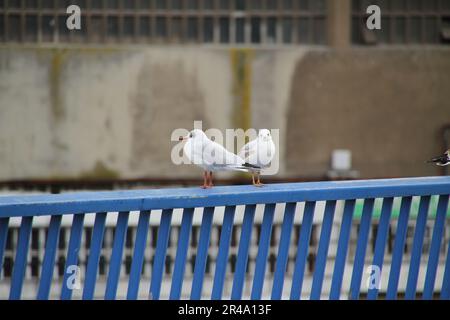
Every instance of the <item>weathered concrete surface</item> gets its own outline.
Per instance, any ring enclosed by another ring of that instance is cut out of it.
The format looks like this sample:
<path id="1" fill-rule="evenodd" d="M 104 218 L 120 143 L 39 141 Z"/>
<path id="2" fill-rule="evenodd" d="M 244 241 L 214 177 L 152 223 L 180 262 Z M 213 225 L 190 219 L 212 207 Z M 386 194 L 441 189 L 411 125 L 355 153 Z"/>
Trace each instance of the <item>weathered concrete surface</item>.
<path id="1" fill-rule="evenodd" d="M 216 128 L 223 130 L 236 127 L 240 108 L 250 108 L 250 127 L 280 129 L 280 175 L 292 174 L 307 176 L 322 175 L 328 170 L 331 152 L 335 147 L 352 149 L 354 167 L 363 177 L 437 175 L 439 170 L 422 162 L 431 155 L 442 152 L 438 132 L 441 125 L 450 122 L 450 50 L 436 48 L 424 50 L 351 49 L 344 51 L 290 47 L 275 49 L 245 49 L 245 66 L 233 66 L 230 48 L 170 46 L 134 47 L 75 47 L 1 46 L 0 54 L 0 179 L 79 177 L 196 177 L 201 172 L 184 165 L 174 165 L 170 158 L 172 147 L 178 143 L 170 140 L 170 134 L 177 128 L 192 129 L 195 120 L 203 120 L 203 129 Z M 236 74 L 245 70 L 243 77 L 246 88 L 236 93 Z"/>
<path id="2" fill-rule="evenodd" d="M 0 156 L 2 163 L 0 170 L 0 179 L 78 177 L 133 177 L 144 176 L 187 175 L 198 174 L 183 166 L 176 166 L 171 163 L 170 150 L 175 143 L 170 141 L 170 133 L 177 128 L 192 128 L 194 120 L 202 120 L 205 128 L 213 126 L 223 130 L 230 127 L 230 85 L 227 52 L 204 51 L 185 48 L 132 50 L 101 48 L 79 49 L 34 48 L 20 49 L 0 49 Z"/>
<path id="3" fill-rule="evenodd" d="M 349 51 L 310 53 L 296 65 L 291 94 L 287 130 L 287 146 L 290 155 L 286 157 L 288 172 L 312 175 L 323 174 L 329 166 L 331 150 L 338 148 L 346 148 L 352 150 L 354 168 L 360 171 L 362 177 L 410 176 L 431 175 L 438 174 L 438 168 L 424 163 L 431 155 L 442 152 L 442 138 L 438 136 L 439 130 L 443 125 L 450 123 L 450 50 L 441 49 L 418 50 L 410 49 L 384 50 L 357 49 Z"/>

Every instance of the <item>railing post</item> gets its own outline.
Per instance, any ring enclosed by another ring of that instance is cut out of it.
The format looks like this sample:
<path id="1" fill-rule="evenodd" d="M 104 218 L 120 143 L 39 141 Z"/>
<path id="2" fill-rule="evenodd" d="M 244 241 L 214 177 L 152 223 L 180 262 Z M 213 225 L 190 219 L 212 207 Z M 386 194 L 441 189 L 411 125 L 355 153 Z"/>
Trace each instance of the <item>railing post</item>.
<path id="1" fill-rule="evenodd" d="M 411 256 L 410 266 L 408 276 L 405 297 L 407 299 L 411 299 L 415 298 L 417 287 L 417 283 L 420 264 L 425 231 L 430 200 L 430 196 L 423 196 L 420 201 L 419 210 L 418 215 L 416 219 L 416 228 L 414 236 L 413 245 L 413 250 Z"/>
<path id="2" fill-rule="evenodd" d="M 122 257 L 125 240 L 127 231 L 129 212 L 119 212 L 118 215 L 116 229 L 114 237 L 114 241 L 112 251 L 111 258 L 106 286 L 105 295 L 105 299 L 110 300 L 115 299 L 116 297 L 118 282 L 120 276 L 120 272 L 122 264 Z"/>
<path id="3" fill-rule="evenodd" d="M 295 213 L 296 203 L 294 202 L 292 203 L 287 203 L 286 206 L 283 221 L 278 250 L 278 255 L 275 268 L 274 278 L 271 299 L 276 300 L 281 299 L 284 282 L 284 277 L 285 275 L 288 256 L 291 237 L 292 227 Z"/>
<path id="4" fill-rule="evenodd" d="M 270 242 L 273 221 L 275 208 L 276 204 L 266 204 L 265 206 L 263 219 L 262 223 L 259 243 L 255 266 L 255 273 L 253 281 L 253 285 L 251 295 L 251 299 L 256 300 L 261 298 L 264 283 L 264 279 Z"/>
<path id="5" fill-rule="evenodd" d="M 355 204 L 355 199 L 347 200 L 345 202 L 340 234 L 338 242 L 337 252 L 333 274 L 330 293 L 330 299 L 336 300 L 340 298 L 341 289 L 343 276 L 347 254 L 349 240 L 353 215 L 354 208 Z"/>
<path id="6" fill-rule="evenodd" d="M 311 300 L 316 300 L 320 299 L 327 257 L 333 222 L 336 204 L 335 200 L 327 201 L 326 204 L 323 219 L 322 226 L 317 254 L 313 279 L 312 287 L 310 297 Z"/>
<path id="7" fill-rule="evenodd" d="M 153 264 L 150 288 L 150 299 L 158 300 L 160 295 L 160 291 L 164 270 L 164 266 L 166 254 L 170 233 L 170 228 L 173 209 L 167 209 L 162 211 L 160 225 L 158 230 L 156 247 Z"/>
<path id="8" fill-rule="evenodd" d="M 213 287 L 212 291 L 211 298 L 215 300 L 218 300 L 222 298 L 223 286 L 225 278 L 226 269 L 228 264 L 228 256 L 229 250 L 235 212 L 236 206 L 227 206 L 225 209 L 221 233 L 219 243 L 218 255 L 216 261 L 216 267 L 214 276 Z"/>
<path id="9" fill-rule="evenodd" d="M 430 249 L 429 257 L 428 261 L 425 281 L 423 293 L 423 299 L 431 299 L 433 295 L 435 281 L 437 268 L 439 257 L 439 253 L 441 246 L 441 242 L 444 228 L 444 224 L 446 216 L 449 197 L 448 195 L 440 195 L 436 215 L 432 239 Z"/>
<path id="10" fill-rule="evenodd" d="M 67 252 L 67 256 L 64 271 L 64 273 L 61 294 L 61 300 L 67 300 L 71 299 L 72 293 L 73 288 L 69 288 L 68 280 L 71 275 L 67 272 L 69 266 L 78 266 L 78 256 L 82 234 L 84 218 L 84 214 L 75 214 L 73 217 L 72 227 L 71 228 L 69 244 Z"/>
<path id="11" fill-rule="evenodd" d="M 246 272 L 248 256 L 248 252 L 250 243 L 256 205 L 247 205 L 245 209 L 243 222 L 237 257 L 236 266 L 233 283 L 231 297 L 232 300 L 236 300 L 241 299 L 244 283 Z"/>
<path id="12" fill-rule="evenodd" d="M 316 202 L 307 201 L 305 204 L 305 207 L 297 247 L 297 252 L 295 264 L 291 290 L 290 297 L 291 300 L 296 300 L 300 299 L 303 282 L 305 267 L 308 254 L 312 226 L 314 213 Z"/>
<path id="13" fill-rule="evenodd" d="M 397 297 L 398 284 L 400 273 L 405 241 L 408 227 L 408 220 L 410 212 L 412 197 L 408 196 L 409 197 L 403 197 L 401 202 L 400 213 L 397 224 L 397 228 L 392 258 L 391 266 L 388 283 L 386 299 L 396 299 Z"/>
<path id="14" fill-rule="evenodd" d="M 96 215 L 92 234 L 91 247 L 90 245 L 88 260 L 84 287 L 83 290 L 83 294 L 82 298 L 85 300 L 90 300 L 94 298 L 94 295 L 97 278 L 98 267 L 104 234 L 105 224 L 107 214 L 106 212 L 96 213 Z"/>
<path id="15" fill-rule="evenodd" d="M 135 246 L 132 261 L 129 280 L 128 286 L 127 299 L 135 299 L 138 297 L 139 285 L 141 277 L 142 269 L 144 261 L 144 253 L 146 245 L 147 238 L 149 226 L 150 215 L 150 211 L 143 211 L 140 212 L 138 224 L 136 233 L 135 242 Z"/>
<path id="16" fill-rule="evenodd" d="M 11 283 L 10 294 L 9 299 L 12 300 L 16 299 L 20 299 L 22 290 L 23 283 L 27 266 L 27 262 L 29 245 L 30 233 L 31 235 L 33 216 L 29 217 L 23 217 L 21 223 L 16 254 Z"/>
<path id="17" fill-rule="evenodd" d="M 215 207 L 208 207 L 204 209 L 201 226 L 198 246 L 194 272 L 192 285 L 191 296 L 191 300 L 197 300 L 201 298 L 201 296 L 203 285 L 203 281 L 209 245 L 212 224 L 214 211 Z"/>
<path id="18" fill-rule="evenodd" d="M 170 300 L 176 300 L 180 299 L 181 295 L 182 287 L 184 276 L 186 262 L 186 258 L 189 245 L 190 233 L 191 231 L 194 208 L 189 208 L 184 210 L 178 243 L 174 269 L 172 280 L 172 284 L 170 292 Z"/>
<path id="19" fill-rule="evenodd" d="M 380 277 L 382 270 L 384 257 L 384 253 L 388 235 L 390 218 L 392 209 L 393 200 L 392 196 L 387 198 L 383 199 L 382 209 L 380 219 L 379 219 L 377 235 L 375 246 L 375 250 L 372 265 L 378 267 L 380 271 Z M 380 283 L 375 283 L 373 288 L 368 287 L 368 299 L 372 300 L 377 298 Z M 382 279 L 377 279 L 380 281 Z"/>
<path id="20" fill-rule="evenodd" d="M 367 246 L 374 204 L 375 199 L 373 198 L 364 199 L 363 210 L 360 223 L 360 228 L 358 236 L 352 275 L 350 287 L 350 299 L 358 299 L 359 297 L 362 277 L 365 259 Z"/>
<path id="21" fill-rule="evenodd" d="M 56 215 L 51 217 L 49 229 L 47 238 L 46 243 L 44 259 L 42 266 L 42 269 L 40 282 L 37 297 L 37 299 L 42 300 L 48 299 L 54 270 L 54 265 L 57 249 L 59 235 L 62 216 L 60 215 Z"/>

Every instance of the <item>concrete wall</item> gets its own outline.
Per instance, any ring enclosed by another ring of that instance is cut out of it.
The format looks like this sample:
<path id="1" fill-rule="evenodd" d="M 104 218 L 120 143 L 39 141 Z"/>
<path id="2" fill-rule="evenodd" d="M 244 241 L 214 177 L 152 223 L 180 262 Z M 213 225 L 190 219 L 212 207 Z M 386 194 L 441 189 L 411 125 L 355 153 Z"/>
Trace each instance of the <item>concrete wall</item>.
<path id="1" fill-rule="evenodd" d="M 72 47 L 4 46 L 0 49 L 0 179 L 78 177 L 195 177 L 201 172 L 185 166 L 175 166 L 170 159 L 171 150 L 177 143 L 171 141 L 170 134 L 177 128 L 192 128 L 195 120 L 202 120 L 204 129 L 212 127 L 221 129 L 243 127 L 280 129 L 280 175 L 318 176 L 324 174 L 328 168 L 331 151 L 335 148 L 349 148 L 354 154 L 354 167 L 365 177 L 430 175 L 439 173 L 438 169 L 423 163 L 430 155 L 443 151 L 437 133 L 442 124 L 450 122 L 450 49 L 351 49 L 344 51 L 290 47 L 275 49 L 238 49 L 203 47 Z"/>
<path id="2" fill-rule="evenodd" d="M 416 50 L 412 49 L 374 50 L 333 51 L 307 54 L 297 65 L 292 79 L 293 87 L 290 96 L 287 131 L 287 148 L 292 152 L 286 159 L 289 172 L 297 172 L 314 175 L 322 174 L 329 166 L 329 155 L 333 149 L 344 148 L 352 150 L 354 167 L 364 177 L 410 176 L 433 175 L 437 173 L 437 168 L 424 163 L 431 155 L 444 151 L 439 131 L 443 125 L 450 123 L 450 50 Z"/>

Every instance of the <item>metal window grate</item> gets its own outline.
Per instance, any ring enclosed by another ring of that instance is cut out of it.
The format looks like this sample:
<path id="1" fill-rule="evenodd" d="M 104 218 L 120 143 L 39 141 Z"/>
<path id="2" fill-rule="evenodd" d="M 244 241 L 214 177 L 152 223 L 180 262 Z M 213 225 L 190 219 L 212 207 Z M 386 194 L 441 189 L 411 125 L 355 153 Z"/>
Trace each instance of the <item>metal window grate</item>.
<path id="1" fill-rule="evenodd" d="M 325 0 L 254 0 L 250 1 L 230 0 L 142 0 L 138 1 L 124 0 L 103 0 L 97 1 L 73 0 L 69 1 L 63 0 L 12 0 L 0 2 L 0 42 L 51 43 L 180 43 L 265 44 L 325 44 L 327 39 L 326 28 L 327 13 Z M 81 30 L 69 30 L 66 25 L 67 14 L 66 9 L 69 4 L 77 4 L 81 9 Z"/>
<path id="2" fill-rule="evenodd" d="M 396 44 L 400 45 L 409 44 L 450 44 L 450 0 L 378 0 L 374 1 L 364 0 L 352 0 L 352 42 L 355 44 L 367 45 L 380 44 L 391 45 Z M 381 12 L 381 30 L 370 30 L 366 27 L 366 23 L 368 16 L 366 12 L 367 7 L 373 4 L 379 5 Z"/>

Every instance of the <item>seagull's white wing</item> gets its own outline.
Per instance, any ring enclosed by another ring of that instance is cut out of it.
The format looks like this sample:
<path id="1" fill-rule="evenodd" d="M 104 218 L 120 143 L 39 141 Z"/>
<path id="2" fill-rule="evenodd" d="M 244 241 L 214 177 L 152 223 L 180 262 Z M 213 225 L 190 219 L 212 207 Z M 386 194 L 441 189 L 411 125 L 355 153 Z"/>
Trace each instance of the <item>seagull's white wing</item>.
<path id="1" fill-rule="evenodd" d="M 201 166 L 206 165 L 203 155 L 203 143 L 201 140 L 197 140 L 189 139 L 183 148 L 183 150 L 186 156 L 190 161 L 192 163 Z"/>
<path id="2" fill-rule="evenodd" d="M 247 162 L 248 162 L 250 157 L 255 154 L 256 154 L 257 150 L 257 139 L 251 141 L 242 147 L 238 155 Z"/>
<path id="3" fill-rule="evenodd" d="M 203 155 L 206 162 L 212 165 L 221 166 L 227 167 L 240 166 L 244 163 L 243 159 L 235 154 L 226 150 L 222 145 L 210 140 L 205 141 Z"/>

